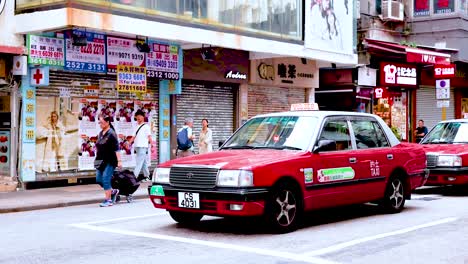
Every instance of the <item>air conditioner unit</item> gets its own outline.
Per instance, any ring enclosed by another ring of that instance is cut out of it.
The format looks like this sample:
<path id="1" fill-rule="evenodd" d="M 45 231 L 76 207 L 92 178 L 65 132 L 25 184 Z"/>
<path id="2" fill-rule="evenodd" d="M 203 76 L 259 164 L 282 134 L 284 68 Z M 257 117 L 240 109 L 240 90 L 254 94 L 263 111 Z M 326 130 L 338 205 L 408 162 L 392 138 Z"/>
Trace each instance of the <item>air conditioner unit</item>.
<path id="1" fill-rule="evenodd" d="M 382 0 L 382 19 L 386 21 L 403 21 L 404 19 L 404 5 L 402 2 L 395 0 Z"/>

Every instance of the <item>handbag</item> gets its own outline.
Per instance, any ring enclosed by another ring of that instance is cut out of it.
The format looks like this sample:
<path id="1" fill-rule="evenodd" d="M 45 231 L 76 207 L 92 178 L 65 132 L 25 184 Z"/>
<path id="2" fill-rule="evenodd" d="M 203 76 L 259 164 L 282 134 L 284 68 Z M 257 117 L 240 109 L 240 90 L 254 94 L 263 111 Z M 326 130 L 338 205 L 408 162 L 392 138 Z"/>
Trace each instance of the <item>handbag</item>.
<path id="1" fill-rule="evenodd" d="M 103 171 L 105 168 L 107 164 L 102 160 L 94 160 L 94 168 L 100 171 Z"/>

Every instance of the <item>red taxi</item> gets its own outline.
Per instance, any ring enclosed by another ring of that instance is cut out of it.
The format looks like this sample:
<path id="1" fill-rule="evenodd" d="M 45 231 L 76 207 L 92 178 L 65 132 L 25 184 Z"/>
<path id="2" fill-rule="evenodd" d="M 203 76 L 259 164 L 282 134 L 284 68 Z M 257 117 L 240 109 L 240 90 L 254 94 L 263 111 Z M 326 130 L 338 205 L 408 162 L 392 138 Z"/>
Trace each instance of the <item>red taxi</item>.
<path id="1" fill-rule="evenodd" d="M 424 138 L 420 143 L 425 148 L 427 156 L 427 167 L 430 171 L 430 177 L 425 185 L 459 185 L 468 184 L 468 119 L 455 120 L 443 121 L 437 124 Z"/>
<path id="2" fill-rule="evenodd" d="M 262 216 L 271 227 L 278 232 L 288 232 L 297 229 L 304 211 L 322 208 L 370 202 L 377 202 L 389 212 L 398 212 L 402 210 L 406 199 L 410 198 L 412 190 L 423 185 L 427 176 L 425 168 L 426 156 L 421 145 L 406 143 L 400 143 L 383 120 L 374 115 L 348 112 L 304 111 L 293 111 L 262 115 L 252 118 L 234 133 L 222 146 L 219 151 L 169 161 L 160 165 L 153 174 L 153 184 L 149 188 L 150 199 L 155 208 L 166 209 L 175 221 L 187 224 L 200 221 L 203 215 L 226 216 Z"/>

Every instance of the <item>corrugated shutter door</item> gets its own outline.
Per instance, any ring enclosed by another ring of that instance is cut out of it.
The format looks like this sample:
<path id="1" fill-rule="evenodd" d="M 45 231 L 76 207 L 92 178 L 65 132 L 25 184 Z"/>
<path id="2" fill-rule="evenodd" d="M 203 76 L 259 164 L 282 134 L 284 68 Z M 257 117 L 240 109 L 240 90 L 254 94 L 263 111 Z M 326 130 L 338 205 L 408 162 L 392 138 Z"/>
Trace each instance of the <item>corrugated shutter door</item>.
<path id="1" fill-rule="evenodd" d="M 417 119 L 416 122 L 421 119 L 424 120 L 426 126 L 429 130 L 442 120 L 442 108 L 437 108 L 437 104 L 436 93 L 435 88 L 431 87 L 422 87 L 417 90 L 416 99 L 416 115 Z M 454 95 L 454 91 L 452 87 L 450 97 L 451 97 L 450 102 L 449 108 L 446 109 L 446 119 L 453 119 L 455 116 Z"/>
<path id="2" fill-rule="evenodd" d="M 72 87 L 71 84 L 73 81 L 88 82 L 92 85 L 99 85 L 99 80 L 116 81 L 116 75 L 89 74 L 63 71 L 58 71 L 50 70 L 50 85 L 46 87 L 37 87 L 37 96 L 60 97 L 60 88 L 65 87 L 69 89 L 71 93 L 71 97 L 80 98 L 84 96 L 83 88 L 79 87 Z M 159 89 L 158 80 L 154 79 L 148 79 L 148 90 L 152 95 L 153 101 L 156 105 L 157 112 L 159 113 Z M 101 99 L 105 99 L 136 100 L 127 98 L 125 93 L 120 93 L 119 98 L 111 97 L 101 97 Z M 159 139 L 159 117 L 157 114 L 156 127 L 156 138 Z M 156 165 L 159 160 L 153 160 L 151 165 Z M 156 140 L 157 148 L 158 150 L 158 140 Z M 157 155 L 158 159 L 159 155 Z"/>
<path id="3" fill-rule="evenodd" d="M 300 88 L 290 88 L 270 87 L 254 86 L 250 86 L 248 93 L 248 114 L 249 118 L 261 114 L 276 112 L 289 111 L 291 104 L 296 103 L 306 103 L 306 89 Z"/>
<path id="4" fill-rule="evenodd" d="M 184 81 L 181 95 L 177 96 L 177 128 L 180 129 L 184 124 L 185 117 L 190 117 L 194 119 L 194 126 L 193 130 L 195 134 L 195 138 L 194 142 L 195 148 L 195 153 L 198 153 L 198 136 L 201 130 L 201 121 L 204 117 L 209 120 L 209 126 L 213 132 L 213 148 L 217 150 L 219 141 L 227 139 L 234 131 L 234 96 L 236 89 L 235 85 L 225 84 L 203 83 L 195 83 L 188 81 Z"/>

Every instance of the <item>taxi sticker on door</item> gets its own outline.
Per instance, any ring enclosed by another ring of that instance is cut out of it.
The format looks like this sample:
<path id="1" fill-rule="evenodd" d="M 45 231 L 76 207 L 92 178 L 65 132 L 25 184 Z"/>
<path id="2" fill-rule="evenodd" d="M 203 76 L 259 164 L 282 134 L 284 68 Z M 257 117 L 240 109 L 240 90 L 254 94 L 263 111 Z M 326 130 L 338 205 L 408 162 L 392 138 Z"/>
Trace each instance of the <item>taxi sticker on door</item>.
<path id="1" fill-rule="evenodd" d="M 313 168 L 304 168 L 303 170 L 304 176 L 304 180 L 306 184 L 313 183 Z"/>
<path id="2" fill-rule="evenodd" d="M 353 179 L 355 176 L 355 172 L 352 167 L 341 167 L 343 168 L 338 168 L 322 169 L 317 171 L 318 179 L 319 182 L 323 183 L 336 181 L 347 180 Z"/>

